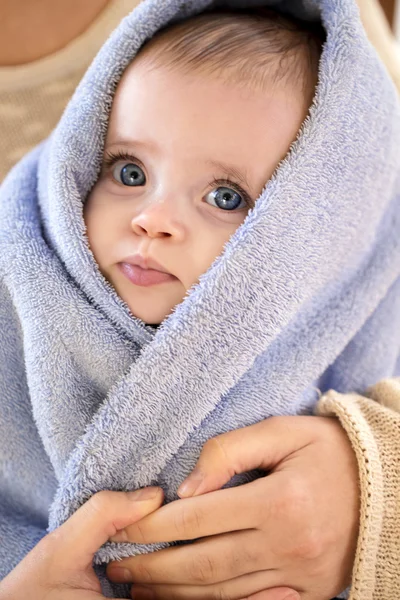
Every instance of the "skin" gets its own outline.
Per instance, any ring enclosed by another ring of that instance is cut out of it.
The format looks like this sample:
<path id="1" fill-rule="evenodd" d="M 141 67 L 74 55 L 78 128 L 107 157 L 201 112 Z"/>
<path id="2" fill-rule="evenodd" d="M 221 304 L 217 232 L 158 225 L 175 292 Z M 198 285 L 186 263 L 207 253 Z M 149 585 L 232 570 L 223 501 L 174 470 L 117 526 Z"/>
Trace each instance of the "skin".
<path id="1" fill-rule="evenodd" d="M 308 109 L 299 91 L 280 88 L 271 90 L 249 89 L 220 79 L 172 72 L 161 66 L 150 70 L 140 60 L 132 64 L 119 85 L 112 112 L 104 151 L 129 150 L 144 176 L 143 185 L 132 187 L 119 181 L 126 159 L 104 169 L 85 206 L 85 217 L 90 246 L 102 272 L 137 317 L 150 324 L 162 321 L 204 273 L 242 222 L 295 137 Z M 112 541 L 145 543 L 180 540 L 199 540 L 191 545 L 172 548 L 111 563 L 106 573 L 115 582 L 136 582 L 132 593 L 135 600 L 208 600 L 251 598 L 255 600 L 328 600 L 349 585 L 358 535 L 358 468 L 348 438 L 337 421 L 315 417 L 281 417 L 215 438 L 206 444 L 191 480 L 196 488 L 181 487 L 179 499 L 111 537 Z M 137 287 L 120 275 L 117 262 L 136 252 L 152 257 L 175 276 L 176 280 L 148 288 Z M 210 193 L 217 185 L 214 180 L 229 177 L 233 187 L 239 180 L 209 161 L 229 163 L 231 171 L 243 170 L 246 178 L 245 192 L 250 200 L 250 204 L 229 212 L 210 203 Z M 235 474 L 256 468 L 270 470 L 270 476 L 230 490 L 219 490 Z M 130 138 L 124 145 L 116 140 Z"/>
<path id="2" fill-rule="evenodd" d="M 286 600 L 330 600 L 350 585 L 358 535 L 359 509 L 358 469 L 355 456 L 345 432 L 336 419 L 312 416 L 274 417 L 254 425 L 218 436 L 206 442 L 195 469 L 178 491 L 182 499 L 168 504 L 112 537 L 111 541 L 137 542 L 141 544 L 180 540 L 197 540 L 190 545 L 178 546 L 109 563 L 107 574 L 112 581 L 133 581 L 132 596 L 136 600 L 237 600 L 241 599 L 270 600 L 270 594 L 281 594 L 283 585 L 292 588 L 292 595 L 281 595 Z M 254 469 L 269 471 L 268 476 L 234 488 L 220 490 L 233 476 Z"/>
<path id="3" fill-rule="evenodd" d="M 156 510 L 162 502 L 162 494 L 140 504 L 127 504 L 120 501 L 122 494 L 115 492 L 101 492 L 95 495 L 55 532 L 46 536 L 0 584 L 0 595 L 3 600 L 25 597 L 27 588 L 36 600 L 55 599 L 87 600 L 102 597 L 97 579 L 91 569 L 93 555 L 116 528 L 120 531 L 113 539 L 150 540 L 176 539 L 204 537 L 213 525 L 204 513 L 204 495 L 213 502 L 215 491 L 233 472 L 268 463 L 283 471 L 292 461 L 293 453 L 301 467 L 299 473 L 288 470 L 288 481 L 292 474 L 306 489 L 310 501 L 319 502 L 318 509 L 305 515 L 293 514 L 295 486 L 282 489 L 276 477 L 275 497 L 267 503 L 267 508 L 273 516 L 269 525 L 275 525 L 276 534 L 269 531 L 264 535 L 271 548 L 281 537 L 279 526 L 285 526 L 287 516 L 285 507 L 291 509 L 291 522 L 297 529 L 319 515 L 321 524 L 308 550 L 320 542 L 319 555 L 329 546 L 328 540 L 336 537 L 339 549 L 347 548 L 344 563 L 338 567 L 338 555 L 333 552 L 332 566 L 328 555 L 323 569 L 313 575 L 312 570 L 319 567 L 312 558 L 304 568 L 304 556 L 307 552 L 307 545 L 300 546 L 292 545 L 292 566 L 304 569 L 304 577 L 314 577 L 310 590 L 301 594 L 302 600 L 313 598 L 328 598 L 326 584 L 328 580 L 338 588 L 338 582 L 348 579 L 354 554 L 358 517 L 358 475 L 352 450 L 337 421 L 329 420 L 332 424 L 329 430 L 323 424 L 328 420 L 314 419 L 309 433 L 299 427 L 306 417 L 282 417 L 286 425 L 283 432 L 276 419 L 268 419 L 268 438 L 264 427 L 249 427 L 213 439 L 205 446 L 194 473 L 194 480 L 201 485 L 195 491 L 195 497 L 172 503 L 156 512 L 153 521 L 141 520 L 140 528 L 132 529 L 132 524 L 143 516 Z M 182 554 L 174 564 L 169 550 L 134 559 L 135 563 L 123 563 L 131 571 L 129 577 L 151 588 L 150 579 L 154 582 L 153 588 L 160 584 L 159 570 L 171 572 L 169 591 L 198 579 L 200 574 L 189 570 L 199 564 L 197 555 L 189 554 L 185 560 Z M 250 594 L 251 600 L 289 600 L 287 588 L 275 588 Z M 247 501 L 247 513 L 257 507 L 260 500 L 266 501 L 253 486 Z M 26 12 L 17 11 L 18 4 L 2 0 L 4 5 L 14 6 L 21 23 L 26 22 Z M 232 512 L 235 508 L 224 505 L 224 513 L 221 522 L 232 521 Z M 264 536 L 259 535 L 260 547 L 255 551 L 259 556 L 264 550 Z M 110 563 L 108 574 L 114 581 L 121 581 L 121 576 L 111 576 L 111 567 L 122 563 Z M 232 537 L 228 549 L 231 557 L 237 545 Z M 207 583 L 217 578 L 204 572 L 202 578 Z M 375 41 L 377 48 L 385 43 L 384 33 Z M 317 468 L 322 479 L 315 475 L 315 457 L 319 457 Z M 397 65 L 394 55 L 387 53 L 388 60 Z M 290 600 L 299 600 L 300 596 L 293 591 Z M 325 512 L 328 517 L 326 529 L 323 519 Z M 313 457 L 308 450 L 311 445 L 315 452 Z M 232 493 L 240 494 L 240 488 L 235 488 Z M 151 530 L 158 527 L 158 536 Z M 360 6 L 369 4 L 360 0 Z M 263 480 L 274 481 L 271 476 Z M 240 501 L 236 505 L 242 511 Z M 274 519 L 278 512 L 281 518 Z"/>
<path id="4" fill-rule="evenodd" d="M 127 579 L 113 573 L 114 562 L 108 566 L 108 576 L 115 581 L 135 581 L 134 598 L 186 599 L 327 600 L 343 589 L 350 581 L 358 530 L 358 473 L 355 458 L 347 437 L 337 421 L 315 417 L 279 417 L 213 439 L 205 445 L 191 480 L 196 487 L 180 488 L 181 499 L 161 508 L 162 492 L 140 508 L 127 508 L 114 492 L 99 492 L 60 528 L 43 539 L 0 584 L 0 594 L 5 600 L 23 596 L 27 588 L 37 600 L 48 598 L 102 598 L 100 587 L 91 566 L 94 552 L 108 539 L 143 543 L 189 539 L 199 539 L 189 546 L 171 548 L 118 562 L 129 570 Z M 209 266 L 247 215 L 247 207 L 229 213 L 210 204 L 211 180 L 228 174 L 207 162 L 219 160 L 246 171 L 249 198 L 254 202 L 281 159 L 285 156 L 308 110 L 297 90 L 277 89 L 263 92 L 229 84 L 219 79 L 194 77 L 157 68 L 149 73 L 139 61 L 128 69 L 119 87 L 110 122 L 106 149 L 131 151 L 142 162 L 148 183 L 133 189 L 112 178 L 123 165 L 115 165 L 111 172 L 104 170 L 84 207 L 89 241 L 101 271 L 131 308 L 131 312 L 148 323 L 161 321 Z M 118 273 L 117 262 L 136 251 L 155 259 L 176 276 L 174 283 L 138 289 Z M 255 468 L 265 469 L 269 476 L 233 489 L 220 489 L 234 474 Z M 135 140 L 124 146 L 115 140 L 123 135 Z"/>
<path id="5" fill-rule="evenodd" d="M 102 273 L 129 307 L 133 315 L 150 324 L 160 323 L 185 296 L 187 292 L 209 268 L 226 243 L 242 222 L 296 136 L 309 108 L 301 92 L 284 86 L 263 90 L 228 82 L 211 75 L 187 74 L 160 66 L 149 69 L 145 60 L 136 59 L 129 67 L 120 81 L 111 112 L 104 153 L 122 151 L 129 152 L 135 158 L 117 161 L 110 169 L 104 169 L 86 201 L 84 215 L 90 247 Z M 117 264 L 126 257 L 138 253 L 155 260 L 174 276 L 175 280 L 148 287 L 136 286 L 122 274 Z M 236 210 L 216 207 L 210 193 L 220 187 L 214 180 L 229 179 L 225 187 L 240 185 L 249 197 L 249 204 L 242 202 Z M 139 165 L 147 180 L 144 184 L 133 186 L 123 182 L 121 170 L 129 164 Z M 248 183 L 241 182 L 236 176 L 214 162 L 223 163 L 244 174 Z"/>
<path id="6" fill-rule="evenodd" d="M 347 437 L 337 420 L 317 417 L 274 417 L 263 422 L 218 436 L 205 444 L 195 469 L 186 481 L 191 486 L 179 488 L 181 499 L 161 507 L 163 496 L 161 488 L 145 488 L 131 495 L 124 492 L 102 491 L 95 494 L 60 527 L 44 537 L 0 583 L 0 600 L 13 600 L 26 597 L 26 589 L 34 600 L 96 600 L 104 597 L 92 566 L 94 553 L 108 540 L 147 543 L 162 541 L 204 538 L 192 544 L 110 563 L 107 574 L 114 581 L 125 581 L 122 577 L 113 575 L 111 567 L 122 564 L 129 569 L 129 581 L 136 580 L 131 594 L 135 600 L 145 598 L 145 591 L 162 600 L 196 598 L 270 600 L 328 600 L 349 583 L 357 538 L 359 506 L 357 464 Z M 234 474 L 256 468 L 268 470 L 270 475 L 249 484 L 226 490 L 219 490 Z"/>
<path id="7" fill-rule="evenodd" d="M 85 32 L 106 6 L 109 0 L 55 0 L 0 0 L 0 66 L 13 66 L 26 64 L 57 52 Z"/>
<path id="8" fill-rule="evenodd" d="M 93 556 L 107 540 L 143 543 L 197 539 L 195 543 L 109 563 L 106 574 L 113 582 L 133 581 L 132 598 L 140 600 L 150 597 L 162 600 L 222 600 L 329 600 L 349 584 L 358 534 L 359 497 L 357 464 L 347 436 L 336 419 L 300 416 L 296 417 L 274 417 L 255 425 L 218 436 L 206 442 L 195 469 L 180 489 L 181 499 L 161 507 L 163 496 L 161 488 L 145 488 L 130 495 L 124 492 L 102 491 L 94 495 L 60 527 L 44 537 L 0 583 L 0 600 L 24 598 L 29 589 L 29 597 L 38 600 L 96 600 L 104 597 L 92 566 Z M 220 489 L 234 474 L 254 469 L 265 469 L 269 475 L 248 484 L 225 490 Z M 127 579 L 115 572 L 115 565 L 129 570 Z"/>
<path id="9" fill-rule="evenodd" d="M 107 541 L 111 532 L 115 532 L 122 527 L 133 523 L 159 507 L 163 497 L 161 489 L 153 487 L 131 493 L 108 491 L 102 491 L 94 495 L 73 514 L 63 525 L 44 537 L 0 583 L 0 600 L 12 600 L 28 597 L 34 600 L 99 600 L 104 598 L 99 581 L 93 569 L 93 558 L 98 549 Z"/>

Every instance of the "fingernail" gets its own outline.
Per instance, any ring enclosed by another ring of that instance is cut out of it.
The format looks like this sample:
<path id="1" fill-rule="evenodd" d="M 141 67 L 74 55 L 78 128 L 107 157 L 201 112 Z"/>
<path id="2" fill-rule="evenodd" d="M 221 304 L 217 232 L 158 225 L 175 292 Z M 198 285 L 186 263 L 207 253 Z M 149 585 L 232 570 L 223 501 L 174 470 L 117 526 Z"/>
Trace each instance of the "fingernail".
<path id="1" fill-rule="evenodd" d="M 292 592 L 290 593 L 281 600 L 300 600 L 300 596 L 296 593 L 294 592 Z"/>
<path id="2" fill-rule="evenodd" d="M 107 575 L 108 577 L 116 582 L 128 582 L 132 581 L 132 576 L 129 570 L 125 568 L 119 567 L 114 567 L 107 570 Z"/>
<path id="3" fill-rule="evenodd" d="M 141 587 L 134 585 L 132 590 L 134 599 L 147 600 L 153 600 L 155 597 L 154 591 L 149 588 L 145 587 Z"/>
<path id="4" fill-rule="evenodd" d="M 195 469 L 192 472 L 186 480 L 182 483 L 177 492 L 180 497 L 186 497 L 191 496 L 199 489 L 202 482 L 204 478 L 203 474 Z"/>
<path id="5" fill-rule="evenodd" d="M 135 501 L 147 501 L 156 498 L 160 492 L 160 488 L 156 487 L 146 487 L 138 490 L 126 492 L 129 499 Z"/>

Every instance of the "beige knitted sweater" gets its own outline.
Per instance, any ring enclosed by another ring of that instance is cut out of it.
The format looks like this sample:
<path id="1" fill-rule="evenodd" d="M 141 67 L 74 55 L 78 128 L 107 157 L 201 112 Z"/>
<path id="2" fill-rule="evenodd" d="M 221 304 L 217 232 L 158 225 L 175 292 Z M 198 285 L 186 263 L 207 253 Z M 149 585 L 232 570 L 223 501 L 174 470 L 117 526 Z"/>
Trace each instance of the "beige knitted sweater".
<path id="1" fill-rule="evenodd" d="M 400 600 L 400 379 L 384 380 L 368 390 L 364 396 L 353 394 L 344 395 L 331 391 L 320 399 L 316 412 L 321 415 L 338 417 L 347 432 L 358 461 L 360 477 L 361 499 L 360 530 L 354 566 L 350 600 Z M 57 123 L 77 84 L 104 41 L 124 16 L 136 6 L 139 0 L 112 0 L 87 30 L 60 51 L 32 63 L 15 67 L 0 67 L 0 182 L 12 166 L 26 153 L 48 135 Z M 385 63 L 396 84 L 400 87 L 400 48 L 391 37 L 380 8 L 375 0 L 357 0 L 366 31 Z"/>
<path id="2" fill-rule="evenodd" d="M 351 590 L 349 600 L 400 600 L 400 377 L 381 381 L 367 390 L 363 396 L 352 394 L 341 395 L 331 390 L 321 398 L 317 406 L 316 413 L 323 416 L 337 416 L 348 435 L 357 458 L 359 468 L 361 501 L 359 537 L 353 571 Z M 362 20 L 367 34 L 387 68 L 400 92 L 400 46 L 391 34 L 381 8 L 376 0 L 357 0 Z"/>
<path id="3" fill-rule="evenodd" d="M 349 600 L 400 600 L 400 377 L 382 381 L 367 390 L 365 395 L 349 394 L 343 395 L 331 390 L 320 399 L 316 411 L 321 416 L 337 416 L 348 435 L 357 458 L 359 469 L 361 501 L 359 537 L 353 571 L 352 584 Z"/>

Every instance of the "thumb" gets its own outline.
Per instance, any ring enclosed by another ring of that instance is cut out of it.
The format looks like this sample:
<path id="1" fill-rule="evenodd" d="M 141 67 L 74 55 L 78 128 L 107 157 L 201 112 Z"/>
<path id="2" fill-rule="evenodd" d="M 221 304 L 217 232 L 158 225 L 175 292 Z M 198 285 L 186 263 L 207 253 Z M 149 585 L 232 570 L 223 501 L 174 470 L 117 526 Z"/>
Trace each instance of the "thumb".
<path id="1" fill-rule="evenodd" d="M 102 491 L 95 494 L 84 504 L 62 525 L 49 535 L 56 535 L 62 555 L 62 563 L 67 570 L 71 569 L 75 571 L 83 570 L 91 566 L 93 557 L 100 547 L 120 530 L 137 521 L 155 510 L 163 503 L 163 493 L 161 488 L 149 487 L 132 492 L 110 491 Z"/>
<path id="2" fill-rule="evenodd" d="M 219 489 L 231 479 L 234 475 L 255 469 L 269 470 L 276 466 L 281 460 L 297 450 L 304 444 L 304 430 L 305 420 L 316 417 L 272 417 L 253 425 L 222 434 L 207 441 L 203 448 L 195 468 L 178 489 L 178 495 L 182 498 L 201 494 Z"/>

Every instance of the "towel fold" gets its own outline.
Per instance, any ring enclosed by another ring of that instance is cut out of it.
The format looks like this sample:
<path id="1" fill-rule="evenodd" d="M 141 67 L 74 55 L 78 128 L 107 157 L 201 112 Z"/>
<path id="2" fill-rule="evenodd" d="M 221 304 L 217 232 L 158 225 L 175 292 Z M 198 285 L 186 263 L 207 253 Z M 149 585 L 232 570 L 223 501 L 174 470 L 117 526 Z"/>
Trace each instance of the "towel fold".
<path id="1" fill-rule="evenodd" d="M 212 436 L 276 415 L 311 413 L 320 391 L 360 392 L 381 379 L 400 374 L 400 113 L 397 92 L 378 56 L 366 38 L 354 0 L 263 1 L 258 3 L 323 21 L 327 36 L 320 63 L 319 83 L 310 113 L 289 153 L 266 186 L 256 204 L 214 263 L 157 331 L 135 317 L 102 276 L 89 249 L 82 212 L 84 202 L 99 173 L 109 112 L 117 82 L 144 41 L 172 19 L 195 14 L 211 4 L 210 0 L 146 0 L 121 22 L 93 61 L 52 135 L 13 167 L 0 189 L 0 432 L 0 577 L 4 577 L 44 535 L 64 522 L 87 499 L 101 489 L 128 490 L 154 483 L 163 487 L 167 501 L 175 500 L 178 486 L 194 466 L 203 444 Z M 157 548 L 108 543 L 97 552 L 95 561 L 105 596 L 129 598 L 129 586 L 108 582 L 104 566 L 110 560 Z M 254 3 L 237 0 L 212 4 L 244 6 Z M 249 480 L 239 476 L 231 485 Z"/>

